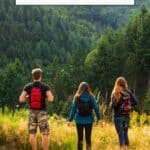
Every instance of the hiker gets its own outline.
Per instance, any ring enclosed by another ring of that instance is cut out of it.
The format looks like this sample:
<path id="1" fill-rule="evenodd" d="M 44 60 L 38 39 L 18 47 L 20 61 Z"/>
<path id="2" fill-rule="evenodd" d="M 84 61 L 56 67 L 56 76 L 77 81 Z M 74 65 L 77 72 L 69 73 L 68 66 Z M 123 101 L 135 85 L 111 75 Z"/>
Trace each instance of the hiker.
<path id="1" fill-rule="evenodd" d="M 77 131 L 78 139 L 78 146 L 77 144 L 78 150 L 82 150 L 83 148 L 83 132 L 85 128 L 86 149 L 87 150 L 91 150 L 91 138 L 92 128 L 94 120 L 94 117 L 92 112 L 93 108 L 95 112 L 98 120 L 98 123 L 101 123 L 101 118 L 98 106 L 97 106 L 95 97 L 94 97 L 93 93 L 92 93 L 88 83 L 84 82 L 81 82 L 79 86 L 77 91 L 74 96 L 71 111 L 68 120 L 68 126 L 70 126 L 70 123 L 73 119 L 75 117 Z"/>
<path id="2" fill-rule="evenodd" d="M 137 100 L 136 98 L 128 88 L 127 82 L 125 78 L 123 77 L 118 77 L 115 82 L 114 88 L 112 92 L 111 97 L 110 107 L 114 109 L 114 122 L 117 133 L 119 138 L 120 148 L 123 149 L 128 147 L 129 145 L 128 131 L 130 119 L 130 114 L 131 110 L 134 105 L 137 105 Z"/>
<path id="3" fill-rule="evenodd" d="M 49 142 L 49 136 L 48 138 L 49 133 L 49 129 L 48 118 L 46 112 L 46 101 L 51 102 L 52 102 L 54 98 L 53 95 L 50 90 L 49 86 L 42 82 L 42 71 L 40 68 L 36 68 L 32 70 L 32 74 L 33 82 L 31 83 L 26 84 L 19 98 L 21 103 L 23 103 L 27 101 L 29 102 L 29 120 L 28 125 L 29 137 L 29 141 L 31 145 L 33 150 L 37 150 L 37 144 L 36 139 L 37 127 L 39 127 L 40 131 L 40 132 L 42 135 L 42 140 L 43 148 L 44 150 L 48 150 Z"/>

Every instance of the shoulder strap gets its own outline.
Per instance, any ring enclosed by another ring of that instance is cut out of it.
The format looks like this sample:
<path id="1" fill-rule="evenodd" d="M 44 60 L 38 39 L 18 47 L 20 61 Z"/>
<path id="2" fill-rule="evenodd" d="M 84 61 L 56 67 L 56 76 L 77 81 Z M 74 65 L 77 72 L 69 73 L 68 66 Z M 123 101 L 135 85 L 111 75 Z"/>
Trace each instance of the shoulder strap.
<path id="1" fill-rule="evenodd" d="M 128 89 L 126 89 L 126 91 L 131 97 L 131 99 L 133 99 L 133 95 L 131 91 Z"/>
<path id="2" fill-rule="evenodd" d="M 91 94 L 90 96 L 90 100 L 89 100 L 92 107 L 93 108 L 94 107 L 93 100 L 94 98 Z"/>
<path id="3" fill-rule="evenodd" d="M 130 94 L 132 102 L 133 102 L 133 105 L 137 105 L 137 99 L 135 95 L 130 91 L 132 90 L 127 89 L 127 92 Z"/>

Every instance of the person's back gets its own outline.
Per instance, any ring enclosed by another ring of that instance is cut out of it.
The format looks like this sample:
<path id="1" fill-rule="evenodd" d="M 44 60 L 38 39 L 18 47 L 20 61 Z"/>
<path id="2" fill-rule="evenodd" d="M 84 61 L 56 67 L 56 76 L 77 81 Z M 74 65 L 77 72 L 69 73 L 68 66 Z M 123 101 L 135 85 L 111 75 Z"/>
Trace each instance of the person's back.
<path id="1" fill-rule="evenodd" d="M 115 103 L 113 100 L 114 115 L 115 117 L 124 116 L 129 116 L 133 106 L 137 104 L 135 103 L 137 103 L 135 99 L 136 99 L 132 93 L 129 89 L 125 89 L 121 94 L 121 97 L 119 101 L 117 102 L 119 103 Z"/>
<path id="2" fill-rule="evenodd" d="M 20 102 L 22 103 L 27 101 L 28 98 L 29 108 L 29 118 L 28 129 L 30 136 L 29 135 L 29 140 L 31 144 L 33 150 L 35 150 L 37 149 L 36 142 L 36 138 L 37 128 L 38 126 L 43 137 L 43 148 L 44 150 L 48 150 L 48 145 L 49 141 L 48 136 L 49 132 L 49 128 L 48 119 L 46 111 L 46 100 L 49 101 L 53 101 L 53 96 L 50 90 L 49 86 L 42 82 L 41 83 L 42 75 L 42 70 L 39 68 L 35 68 L 37 69 L 33 69 L 32 72 L 33 82 L 31 83 L 26 84 L 20 96 Z"/>
<path id="3" fill-rule="evenodd" d="M 82 150 L 83 148 L 83 131 L 85 130 L 86 148 L 87 150 L 91 150 L 91 140 L 92 128 L 94 120 L 94 118 L 92 110 L 96 111 L 95 112 L 99 123 L 101 123 L 101 118 L 98 106 L 97 107 L 96 101 L 93 94 L 92 93 L 88 83 L 84 82 L 81 82 L 77 91 L 74 97 L 72 105 L 70 114 L 68 120 L 68 126 L 73 119 L 75 116 L 76 125 L 77 129 L 78 141 L 78 150 Z"/>
<path id="4" fill-rule="evenodd" d="M 91 115 L 92 114 L 93 104 L 93 99 L 92 101 L 93 96 L 92 98 L 88 93 L 84 93 L 79 97 L 77 99 L 77 110 L 79 115 L 82 116 L 86 116 L 84 117 Z"/>
<path id="5" fill-rule="evenodd" d="M 111 98 L 110 107 L 114 109 L 114 122 L 116 130 L 118 135 L 120 145 L 121 149 L 123 147 L 129 146 L 128 130 L 130 119 L 130 113 L 133 106 L 137 104 L 137 101 L 135 97 L 132 93 L 128 88 L 127 82 L 124 77 L 118 77 L 116 80 L 113 91 L 112 92 Z"/>
<path id="6" fill-rule="evenodd" d="M 45 83 L 41 82 L 32 82 L 34 83 L 30 83 L 25 86 L 24 90 L 27 91 L 27 92 L 29 96 L 29 108 L 31 109 L 42 110 L 46 110 L 46 91 L 50 90 L 49 89 L 49 88 Z"/>

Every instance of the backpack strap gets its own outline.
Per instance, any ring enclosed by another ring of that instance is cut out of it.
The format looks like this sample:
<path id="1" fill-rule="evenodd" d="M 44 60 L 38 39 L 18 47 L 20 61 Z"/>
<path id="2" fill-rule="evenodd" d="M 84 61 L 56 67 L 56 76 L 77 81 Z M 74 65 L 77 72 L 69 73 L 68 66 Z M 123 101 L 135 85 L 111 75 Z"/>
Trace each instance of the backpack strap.
<path id="1" fill-rule="evenodd" d="M 138 105 L 137 104 L 137 99 L 135 95 L 130 91 L 132 90 L 126 89 L 126 91 L 130 94 L 131 98 L 131 102 L 132 106 Z"/>
<path id="2" fill-rule="evenodd" d="M 90 97 L 89 101 L 86 102 L 90 102 L 90 103 L 92 107 L 92 110 L 94 108 L 93 103 L 93 96 L 90 95 Z M 81 97 L 77 97 L 75 100 L 78 107 L 79 102 L 83 101 L 79 98 Z"/>

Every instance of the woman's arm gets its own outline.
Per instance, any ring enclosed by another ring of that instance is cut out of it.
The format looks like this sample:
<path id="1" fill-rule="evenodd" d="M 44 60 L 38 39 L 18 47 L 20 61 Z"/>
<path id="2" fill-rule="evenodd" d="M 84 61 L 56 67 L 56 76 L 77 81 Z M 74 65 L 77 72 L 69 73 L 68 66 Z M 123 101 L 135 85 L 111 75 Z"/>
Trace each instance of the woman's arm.
<path id="1" fill-rule="evenodd" d="M 97 119 L 100 120 L 101 120 L 101 117 L 100 112 L 98 106 L 96 102 L 96 100 L 93 96 L 92 100 L 93 104 L 93 108 L 96 114 Z"/>
<path id="2" fill-rule="evenodd" d="M 118 103 L 112 96 L 111 99 L 109 106 L 110 108 L 114 108 L 118 106 Z"/>
<path id="3" fill-rule="evenodd" d="M 131 101 L 132 105 L 133 106 L 137 105 L 138 101 L 135 95 L 129 90 L 127 90 L 131 97 Z"/>
<path id="4" fill-rule="evenodd" d="M 73 100 L 70 113 L 68 118 L 69 119 L 67 120 L 71 122 L 73 119 L 77 110 L 77 104 L 75 100 Z"/>

